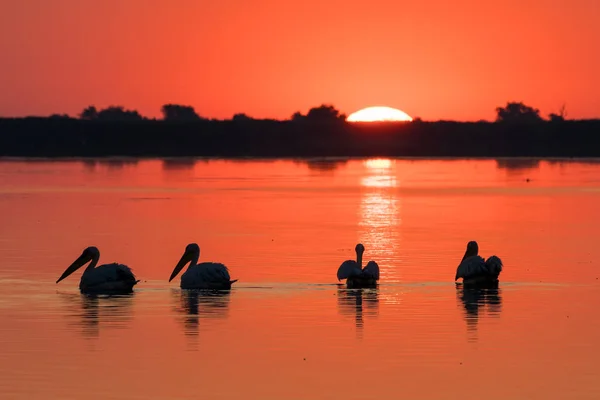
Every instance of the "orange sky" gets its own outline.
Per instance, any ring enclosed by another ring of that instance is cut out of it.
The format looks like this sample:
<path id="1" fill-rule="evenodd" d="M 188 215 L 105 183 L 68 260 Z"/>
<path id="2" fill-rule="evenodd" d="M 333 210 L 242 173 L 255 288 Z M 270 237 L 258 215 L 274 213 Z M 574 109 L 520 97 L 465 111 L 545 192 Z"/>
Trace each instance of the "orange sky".
<path id="1" fill-rule="evenodd" d="M 474 0 L 372 0 L 368 1 L 316 0 L 101 0 L 25 0 L 0 3 L 0 116 L 60 113 L 76 114 L 91 103 L 101 108 L 113 104 L 137 109 L 145 116 L 159 116 L 162 103 L 173 102 L 192 105 L 205 117 L 228 118 L 240 111 L 254 117 L 286 118 L 298 110 L 305 112 L 312 106 L 330 102 L 347 114 L 369 105 L 388 105 L 424 119 L 493 120 L 495 107 L 511 100 L 523 101 L 540 109 L 543 115 L 554 112 L 565 102 L 569 118 L 600 117 L 600 24 L 600 3 L 595 0 L 574 0 L 568 3 L 542 0 L 505 0 L 500 7 L 497 2 Z"/>

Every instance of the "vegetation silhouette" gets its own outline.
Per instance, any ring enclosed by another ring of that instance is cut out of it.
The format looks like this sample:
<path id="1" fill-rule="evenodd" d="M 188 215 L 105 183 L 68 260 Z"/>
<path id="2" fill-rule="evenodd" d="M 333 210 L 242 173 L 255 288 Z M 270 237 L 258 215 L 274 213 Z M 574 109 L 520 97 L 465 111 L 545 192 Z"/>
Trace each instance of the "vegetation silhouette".
<path id="1" fill-rule="evenodd" d="M 294 113 L 290 119 L 294 122 L 325 122 L 325 123 L 338 121 L 341 122 L 345 122 L 347 115 L 343 114 L 332 105 L 324 104 L 320 106 L 311 108 L 305 116 L 299 112 Z"/>
<path id="2" fill-rule="evenodd" d="M 182 122 L 197 121 L 201 119 L 199 115 L 196 112 L 193 107 L 173 104 L 166 104 L 162 106 L 161 111 L 163 115 L 163 119 L 166 121 L 177 121 Z"/>
<path id="3" fill-rule="evenodd" d="M 111 156 L 154 157 L 271 158 L 345 157 L 600 157 L 600 120 L 567 120 L 564 105 L 558 114 L 550 114 L 548 119 L 542 118 L 538 109 L 514 101 L 496 109 L 497 117 L 495 122 L 424 121 L 417 118 L 411 122 L 350 123 L 346 121 L 346 116 L 333 106 L 325 104 L 312 108 L 305 114 L 296 111 L 288 120 L 255 119 L 243 114 L 236 114 L 229 120 L 206 119 L 199 116 L 191 106 L 166 104 L 162 107 L 163 119 L 147 119 L 135 110 L 129 110 L 119 105 L 98 110 L 94 105 L 85 108 L 76 119 L 61 114 L 45 117 L 0 118 L 0 156 L 27 157 L 106 157 Z"/>
<path id="4" fill-rule="evenodd" d="M 566 106 L 564 103 L 560 108 L 558 113 L 550 113 L 549 116 L 549 120 L 552 122 L 558 123 L 559 122 L 563 122 L 566 118 L 567 113 L 566 110 Z"/>
<path id="5" fill-rule="evenodd" d="M 539 110 L 531 107 L 519 102 L 510 102 L 504 107 L 496 107 L 496 115 L 497 113 L 496 121 L 498 122 L 523 124 L 534 123 L 538 123 L 543 120 L 539 113 Z"/>
<path id="6" fill-rule="evenodd" d="M 105 109 L 98 111 L 95 106 L 89 106 L 80 113 L 80 119 L 94 121 L 94 120 L 103 121 L 112 121 L 116 122 L 127 121 L 140 121 L 144 119 L 137 110 L 128 110 L 121 106 L 111 106 Z"/>

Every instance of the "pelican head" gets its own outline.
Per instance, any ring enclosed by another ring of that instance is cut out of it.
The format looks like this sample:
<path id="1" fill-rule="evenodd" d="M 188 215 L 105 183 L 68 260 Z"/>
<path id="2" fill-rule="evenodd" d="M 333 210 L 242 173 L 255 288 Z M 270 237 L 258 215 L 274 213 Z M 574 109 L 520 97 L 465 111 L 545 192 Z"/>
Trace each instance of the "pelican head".
<path id="1" fill-rule="evenodd" d="M 200 253 L 200 248 L 196 243 L 192 243 L 187 245 L 184 253 L 175 267 L 169 279 L 169 282 L 176 277 L 183 268 L 186 265 L 194 260 L 198 260 Z"/>
<path id="2" fill-rule="evenodd" d="M 358 264 L 358 268 L 362 268 L 362 259 L 365 248 L 364 247 L 361 243 L 358 243 L 355 248 L 355 251 L 357 256 L 356 263 Z"/>
<path id="3" fill-rule="evenodd" d="M 199 245 L 195 243 L 191 243 L 186 246 L 186 250 L 184 251 L 194 253 L 199 253 L 200 251 Z"/>
<path id="4" fill-rule="evenodd" d="M 92 260 L 99 260 L 99 251 L 97 247 L 91 246 L 83 250 L 82 254 L 68 267 L 56 282 L 57 283 L 64 279 L 70 275 L 78 269 Z"/>
<path id="5" fill-rule="evenodd" d="M 478 243 L 475 241 L 469 241 L 467 245 L 467 248 L 465 253 L 463 257 L 463 261 L 464 260 L 469 257 L 473 256 L 478 255 Z"/>
<path id="6" fill-rule="evenodd" d="M 358 243 L 355 248 L 355 252 L 358 254 L 362 255 L 363 254 L 365 249 L 363 245 L 360 243 Z"/>

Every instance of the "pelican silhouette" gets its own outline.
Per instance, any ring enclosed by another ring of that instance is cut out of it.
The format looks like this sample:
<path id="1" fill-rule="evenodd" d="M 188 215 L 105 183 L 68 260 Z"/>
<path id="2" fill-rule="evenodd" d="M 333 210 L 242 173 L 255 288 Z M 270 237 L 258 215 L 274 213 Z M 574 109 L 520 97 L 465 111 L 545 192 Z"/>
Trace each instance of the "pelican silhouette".
<path id="1" fill-rule="evenodd" d="M 169 282 L 174 279 L 187 263 L 191 263 L 186 271 L 182 274 L 180 286 L 183 289 L 210 289 L 223 290 L 230 289 L 232 284 L 238 280 L 231 280 L 228 269 L 223 263 L 205 262 L 197 264 L 200 254 L 200 248 L 195 242 L 187 245 L 183 255 L 175 267 L 169 279 Z"/>
<path id="2" fill-rule="evenodd" d="M 347 260 L 342 263 L 338 269 L 337 274 L 338 280 L 346 279 L 347 288 L 362 288 L 375 287 L 379 278 L 379 265 L 374 261 L 369 261 L 363 270 L 362 265 L 362 256 L 364 252 L 364 246 L 360 243 L 356 245 L 355 250 L 357 257 L 356 261 L 352 260 Z"/>
<path id="3" fill-rule="evenodd" d="M 499 276 L 502 270 L 503 264 L 499 257 L 492 255 L 486 260 L 482 257 L 478 255 L 478 245 L 476 241 L 468 242 L 466 251 L 461 262 L 457 268 L 455 279 L 463 278 L 463 284 L 468 285 L 497 285 Z"/>
<path id="4" fill-rule="evenodd" d="M 117 263 L 106 264 L 96 267 L 99 260 L 100 254 L 98 248 L 92 246 L 85 249 L 82 253 L 64 272 L 56 282 L 57 283 L 64 279 L 81 267 L 90 261 L 91 262 L 82 274 L 80 281 L 79 288 L 82 293 L 128 293 L 132 291 L 134 286 L 139 282 L 135 277 L 130 268 L 125 265 Z"/>

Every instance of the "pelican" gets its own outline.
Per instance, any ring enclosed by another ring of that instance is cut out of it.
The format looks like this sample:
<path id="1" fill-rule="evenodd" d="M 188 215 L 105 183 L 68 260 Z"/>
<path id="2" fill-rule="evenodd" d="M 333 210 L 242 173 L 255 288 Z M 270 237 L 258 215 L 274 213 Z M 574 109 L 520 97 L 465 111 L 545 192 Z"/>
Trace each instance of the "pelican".
<path id="1" fill-rule="evenodd" d="M 200 254 L 200 248 L 195 242 L 187 245 L 183 255 L 175 267 L 168 281 L 173 280 L 189 261 L 190 264 L 186 271 L 182 274 L 180 286 L 183 289 L 212 289 L 223 290 L 230 289 L 232 284 L 238 280 L 231 280 L 228 269 L 225 265 L 221 263 L 205 262 L 197 264 Z"/>
<path id="2" fill-rule="evenodd" d="M 470 285 L 493 284 L 497 284 L 499 275 L 501 273 L 503 265 L 499 257 L 492 255 L 486 260 L 482 257 L 478 255 L 478 245 L 476 241 L 468 242 L 466 251 L 460 264 L 457 269 L 455 277 L 455 281 L 460 278 L 463 278 L 463 284 Z"/>
<path id="3" fill-rule="evenodd" d="M 79 288 L 82 293 L 103 293 L 110 292 L 127 293 L 132 292 L 133 286 L 139 282 L 135 277 L 130 268 L 125 265 L 116 263 L 106 264 L 96 267 L 99 260 L 100 254 L 98 248 L 92 246 L 85 249 L 82 253 L 64 272 L 56 282 L 57 283 L 64 279 L 81 267 L 90 261 L 91 262 L 84 271 L 80 280 Z"/>
<path id="4" fill-rule="evenodd" d="M 375 287 L 379 278 L 379 265 L 374 261 L 369 261 L 363 270 L 362 265 L 362 257 L 364 250 L 364 246 L 360 243 L 356 245 L 355 250 L 357 257 L 356 261 L 352 260 L 345 260 L 340 266 L 337 272 L 337 276 L 338 280 L 347 279 L 346 283 L 348 288 L 356 288 Z"/>

